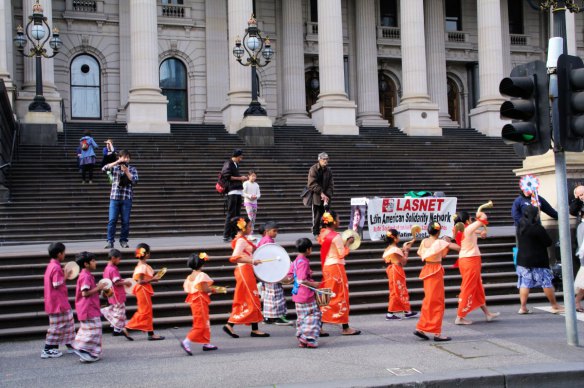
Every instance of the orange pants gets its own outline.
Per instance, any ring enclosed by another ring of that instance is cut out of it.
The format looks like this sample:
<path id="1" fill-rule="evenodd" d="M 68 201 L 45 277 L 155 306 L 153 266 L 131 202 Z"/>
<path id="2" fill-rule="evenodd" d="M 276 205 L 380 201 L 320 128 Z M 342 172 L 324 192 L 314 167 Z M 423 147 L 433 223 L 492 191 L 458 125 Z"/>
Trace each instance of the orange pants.
<path id="1" fill-rule="evenodd" d="M 485 291 L 482 283 L 481 272 L 481 257 L 479 256 L 459 258 L 459 268 L 462 278 L 461 290 L 459 296 L 459 302 L 457 316 L 462 318 L 475 309 L 486 304 Z"/>
<path id="2" fill-rule="evenodd" d="M 397 264 L 392 264 L 387 267 L 386 271 L 389 282 L 389 295 L 388 312 L 400 312 L 404 311 L 408 312 L 411 311 L 409 300 L 409 294 L 407 289 L 405 272 L 402 266 Z"/>
<path id="3" fill-rule="evenodd" d="M 431 333 L 437 335 L 441 334 L 442 321 L 444 316 L 445 306 L 444 271 L 440 263 L 428 263 L 424 265 L 419 277 L 423 280 L 424 288 L 424 297 L 419 320 L 416 327 L 420 331 Z"/>
<path id="4" fill-rule="evenodd" d="M 149 284 L 141 285 L 139 284 L 134 287 L 133 292 L 135 294 L 137 301 L 137 310 L 130 321 L 126 323 L 126 328 L 133 330 L 138 330 L 146 332 L 153 331 L 152 295 L 154 294 L 152 286 Z"/>
<path id="5" fill-rule="evenodd" d="M 321 306 L 322 318 L 322 322 L 336 324 L 349 324 L 349 312 L 350 308 L 349 299 L 349 287 L 344 265 L 338 264 L 334 264 L 332 265 L 325 265 L 323 268 L 323 288 L 330 288 L 335 293 L 335 297 L 331 298 L 330 303 L 326 306 Z"/>
<path id="6" fill-rule="evenodd" d="M 227 322 L 235 324 L 246 324 L 257 323 L 263 321 L 263 316 L 261 310 L 261 304 L 257 287 L 255 275 L 251 264 L 247 264 L 242 266 L 238 266 L 235 270 L 236 287 L 235 288 L 231 314 Z"/>
<path id="7" fill-rule="evenodd" d="M 190 294 L 186 301 L 190 303 L 193 320 L 193 324 L 192 328 L 187 335 L 188 341 L 206 344 L 210 343 L 210 338 L 211 332 L 210 332 L 209 309 L 210 299 L 208 295 L 200 293 L 195 293 L 200 295 L 192 298 Z"/>

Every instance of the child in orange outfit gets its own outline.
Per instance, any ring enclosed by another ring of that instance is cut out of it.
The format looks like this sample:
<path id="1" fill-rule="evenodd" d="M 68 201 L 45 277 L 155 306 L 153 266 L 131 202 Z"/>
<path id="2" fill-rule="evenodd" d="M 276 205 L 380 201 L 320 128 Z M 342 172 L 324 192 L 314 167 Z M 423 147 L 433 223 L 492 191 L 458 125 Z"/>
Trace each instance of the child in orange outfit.
<path id="1" fill-rule="evenodd" d="M 388 265 L 386 271 L 389 283 L 389 294 L 388 312 L 386 315 L 386 320 L 399 320 L 403 319 L 396 313 L 403 313 L 403 318 L 412 318 L 418 315 L 418 312 L 412 312 L 410 306 L 408 289 L 407 289 L 405 272 L 403 268 L 406 264 L 408 260 L 408 255 L 413 241 L 404 243 L 402 249 L 397 246 L 399 239 L 399 233 L 396 229 L 391 229 L 386 232 L 385 240 L 389 243 L 383 254 L 383 259 Z"/>
<path id="2" fill-rule="evenodd" d="M 211 333 L 210 329 L 209 310 L 210 299 L 209 294 L 215 293 L 214 288 L 210 288 L 214 281 L 205 273 L 200 270 L 208 260 L 207 253 L 202 252 L 197 254 L 192 254 L 187 261 L 187 266 L 194 271 L 184 281 L 183 288 L 188 295 L 185 302 L 190 304 L 193 318 L 193 327 L 181 343 L 181 347 L 188 355 L 192 356 L 191 344 L 196 343 L 203 343 L 203 351 L 208 351 L 217 350 L 218 348 L 210 343 L 210 337 Z"/>

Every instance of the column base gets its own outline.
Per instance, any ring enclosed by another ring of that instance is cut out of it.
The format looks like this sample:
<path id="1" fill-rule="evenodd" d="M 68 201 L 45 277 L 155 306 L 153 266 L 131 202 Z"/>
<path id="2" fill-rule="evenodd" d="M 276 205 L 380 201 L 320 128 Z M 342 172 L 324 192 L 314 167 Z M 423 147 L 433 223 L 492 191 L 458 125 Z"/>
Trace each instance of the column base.
<path id="1" fill-rule="evenodd" d="M 19 143 L 22 145 L 33 145 L 52 146 L 57 145 L 57 123 L 22 123 L 20 127 L 20 139 Z M 31 112 L 31 115 L 35 116 L 39 115 L 38 119 L 42 122 L 45 118 L 39 116 L 53 116 L 48 112 Z"/>
<path id="2" fill-rule="evenodd" d="M 383 119 L 378 115 L 368 115 L 366 116 L 358 117 L 356 121 L 358 126 L 363 127 L 383 127 L 387 128 L 389 127 L 389 123 L 388 121 Z"/>
<path id="3" fill-rule="evenodd" d="M 292 126 L 312 126 L 313 122 L 311 118 L 306 114 L 302 115 L 303 114 L 293 114 L 289 115 L 286 115 L 279 119 L 278 122 L 279 125 Z"/>
<path id="4" fill-rule="evenodd" d="M 63 123 L 61 120 L 61 100 L 59 95 L 44 95 L 46 101 L 49 105 L 51 109 L 51 112 L 29 112 L 29 106 L 35 97 L 34 93 L 19 92 L 13 107 L 13 110 L 18 118 L 22 119 L 24 123 L 39 124 L 56 124 L 57 132 L 63 132 Z"/>
<path id="5" fill-rule="evenodd" d="M 483 105 L 471 110 L 469 114 L 471 123 L 471 127 L 484 134 L 490 137 L 501 137 L 501 131 L 504 125 L 510 121 L 500 119 L 500 104 L 496 105 Z"/>
<path id="6" fill-rule="evenodd" d="M 170 133 L 170 125 L 167 119 L 167 108 L 168 100 L 161 94 L 143 95 L 130 95 L 126 111 L 127 120 L 127 129 L 128 133 Z"/>
<path id="7" fill-rule="evenodd" d="M 237 133 L 238 130 L 242 128 L 241 124 L 243 119 L 243 115 L 249 106 L 249 100 L 245 101 L 230 101 L 227 106 L 223 108 L 222 112 L 222 116 L 223 122 L 228 133 L 233 134 Z"/>
<path id="8" fill-rule="evenodd" d="M 214 109 L 209 109 L 205 111 L 205 113 L 203 121 L 204 124 L 212 124 L 210 125 L 217 124 L 223 124 L 223 116 L 220 108 L 212 108 Z"/>
<path id="9" fill-rule="evenodd" d="M 320 100 L 311 108 L 312 119 L 317 130 L 323 134 L 328 135 L 359 135 L 359 128 L 356 124 L 356 120 L 355 115 L 356 107 L 355 103 L 349 100 Z"/>
<path id="10" fill-rule="evenodd" d="M 397 127 L 409 136 L 442 136 L 442 129 L 439 124 L 438 106 L 434 104 L 421 102 L 423 103 L 408 103 L 402 104 L 395 108 L 394 113 L 394 122 L 396 127 Z"/>
<path id="11" fill-rule="evenodd" d="M 451 119 L 449 114 L 444 112 L 440 112 L 439 115 L 439 126 L 442 128 L 458 128 L 460 127 L 459 123 L 454 121 Z"/>

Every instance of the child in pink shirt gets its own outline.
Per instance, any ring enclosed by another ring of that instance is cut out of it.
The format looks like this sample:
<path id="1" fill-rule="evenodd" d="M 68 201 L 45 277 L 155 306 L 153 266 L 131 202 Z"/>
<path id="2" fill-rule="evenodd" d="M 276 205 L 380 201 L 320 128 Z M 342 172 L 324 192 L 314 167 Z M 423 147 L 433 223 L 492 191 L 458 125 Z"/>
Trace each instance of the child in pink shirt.
<path id="1" fill-rule="evenodd" d="M 116 249 L 111 249 L 108 256 L 109 257 L 109 261 L 103 273 L 103 278 L 111 280 L 113 284 L 113 295 L 108 298 L 109 306 L 101 309 L 102 314 L 110 323 L 114 329 L 112 335 L 115 336 L 119 336 L 123 335 L 128 340 L 133 341 L 125 327 L 127 319 L 125 303 L 126 299 L 125 284 L 125 280 L 121 278 L 118 266 L 121 261 L 121 252 Z M 128 285 L 132 284 L 128 280 Z"/>
<path id="2" fill-rule="evenodd" d="M 75 306 L 77 315 L 80 322 L 80 327 L 78 331 L 73 344 L 73 348 L 76 354 L 80 357 L 80 362 L 89 363 L 100 360 L 102 336 L 102 326 L 100 316 L 100 311 L 99 292 L 104 288 L 103 284 L 96 285 L 95 279 L 91 272 L 96 270 L 96 263 L 95 254 L 83 251 L 76 256 L 76 261 L 81 269 L 77 283 L 75 301 Z"/>
<path id="3" fill-rule="evenodd" d="M 69 273 L 65 274 L 61 264 L 65 257 L 65 245 L 59 242 L 50 244 L 48 248 L 48 252 L 51 259 L 46 269 L 44 276 L 44 291 L 45 311 L 49 317 L 49 326 L 46 337 L 44 349 L 41 354 L 41 358 L 45 359 L 50 358 L 57 358 L 63 355 L 58 349 L 60 344 L 65 344 L 69 349 L 75 337 L 75 331 L 73 313 L 68 298 L 67 287 L 65 282 Z"/>

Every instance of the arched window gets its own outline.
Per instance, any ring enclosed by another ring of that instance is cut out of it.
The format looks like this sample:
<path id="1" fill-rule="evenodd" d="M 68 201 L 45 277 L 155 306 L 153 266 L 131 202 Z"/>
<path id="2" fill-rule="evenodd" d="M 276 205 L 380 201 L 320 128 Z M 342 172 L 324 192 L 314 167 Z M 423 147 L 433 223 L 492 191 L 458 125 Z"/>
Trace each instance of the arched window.
<path id="1" fill-rule="evenodd" d="M 100 68 L 99 64 L 95 58 L 89 55 L 84 54 L 76 57 L 71 63 L 70 71 L 71 83 L 71 115 L 72 119 L 101 119 L 101 85 Z"/>
<path id="2" fill-rule="evenodd" d="M 169 58 L 162 62 L 160 69 L 160 87 L 162 90 L 162 94 L 166 96 L 168 100 L 167 117 L 169 121 L 188 121 L 188 109 L 187 82 L 186 67 L 181 61 L 175 58 Z"/>

